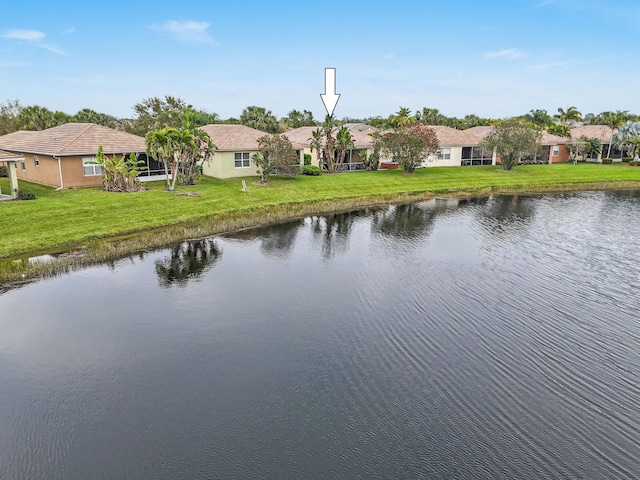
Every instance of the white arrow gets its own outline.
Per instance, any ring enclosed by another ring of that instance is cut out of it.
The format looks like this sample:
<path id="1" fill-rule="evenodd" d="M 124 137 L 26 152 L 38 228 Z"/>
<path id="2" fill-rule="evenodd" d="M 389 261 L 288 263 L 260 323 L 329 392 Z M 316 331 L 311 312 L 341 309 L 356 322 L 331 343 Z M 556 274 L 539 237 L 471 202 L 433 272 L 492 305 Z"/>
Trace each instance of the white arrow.
<path id="1" fill-rule="evenodd" d="M 340 97 L 340 94 L 336 94 L 336 68 L 325 68 L 325 93 L 320 95 L 328 115 L 332 116 L 337 103 Z"/>

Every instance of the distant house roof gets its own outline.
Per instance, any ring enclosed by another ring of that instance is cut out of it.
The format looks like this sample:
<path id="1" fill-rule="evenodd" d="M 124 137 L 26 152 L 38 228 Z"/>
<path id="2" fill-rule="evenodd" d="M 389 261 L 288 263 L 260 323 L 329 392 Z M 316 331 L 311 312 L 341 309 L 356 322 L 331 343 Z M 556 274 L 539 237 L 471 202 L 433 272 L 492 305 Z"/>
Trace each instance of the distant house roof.
<path id="1" fill-rule="evenodd" d="M 543 131 L 541 142 L 542 145 L 559 145 L 564 144 L 570 141 L 570 138 L 564 137 L 557 135 L 551 134 L 545 131 Z"/>
<path id="2" fill-rule="evenodd" d="M 312 134 L 319 128 L 316 126 L 305 126 L 286 131 L 284 134 L 288 137 L 291 142 L 296 142 L 308 146 L 311 144 Z"/>
<path id="3" fill-rule="evenodd" d="M 373 140 L 370 134 L 379 130 L 374 127 L 372 127 L 365 124 L 355 123 L 348 123 L 344 125 L 351 134 L 354 141 L 354 149 L 370 148 L 372 144 Z M 310 146 L 313 132 L 320 128 L 316 126 L 304 126 L 284 132 L 291 142 L 296 142 L 306 146 Z"/>
<path id="4" fill-rule="evenodd" d="M 480 142 L 478 141 L 475 135 L 470 134 L 467 130 L 459 130 L 446 126 L 436 125 L 428 127 L 434 130 L 438 139 L 440 146 L 448 147 L 455 146 L 473 146 Z"/>
<path id="5" fill-rule="evenodd" d="M 92 123 L 68 123 L 40 131 L 18 131 L 0 137 L 0 148 L 14 152 L 61 156 L 84 155 L 94 155 L 98 152 L 98 148 L 102 145 L 104 153 L 108 154 L 140 152 L 146 152 L 145 138 Z"/>
<path id="6" fill-rule="evenodd" d="M 576 127 L 571 129 L 571 138 L 575 140 L 582 136 L 586 136 L 588 138 L 595 138 L 599 140 L 603 143 L 607 143 L 607 144 L 611 141 L 611 137 L 617 130 L 612 130 L 612 128 L 606 125 L 584 125 L 586 126 Z"/>
<path id="7" fill-rule="evenodd" d="M 199 127 L 208 134 L 212 141 L 216 146 L 216 150 L 221 151 L 259 150 L 258 140 L 269 133 L 242 125 L 236 124 L 210 124 Z M 297 142 L 288 137 L 292 143 L 293 147 L 299 149 L 305 146 L 302 142 Z"/>
<path id="8" fill-rule="evenodd" d="M 486 135 L 488 135 L 492 128 L 492 126 L 476 126 L 464 130 L 464 132 L 477 142 L 475 143 L 478 144 L 483 140 Z M 551 134 L 545 131 L 542 132 L 541 143 L 543 145 L 555 145 L 564 144 L 569 141 L 569 139 L 561 136 Z"/>
<path id="9" fill-rule="evenodd" d="M 8 152 L 1 150 L 0 151 L 0 162 L 9 161 L 17 161 L 23 159 L 23 157 L 14 153 Z"/>

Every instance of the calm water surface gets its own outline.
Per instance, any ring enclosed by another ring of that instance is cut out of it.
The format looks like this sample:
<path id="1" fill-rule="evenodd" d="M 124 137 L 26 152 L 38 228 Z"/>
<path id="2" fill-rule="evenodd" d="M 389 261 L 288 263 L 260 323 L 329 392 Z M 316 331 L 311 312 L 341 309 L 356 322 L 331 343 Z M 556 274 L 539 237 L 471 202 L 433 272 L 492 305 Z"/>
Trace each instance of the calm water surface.
<path id="1" fill-rule="evenodd" d="M 276 227 L 185 244 L 29 285 L 0 295 L 0 479 L 343 478 L 640 478 L 640 192 L 597 192 L 557 196 L 505 197 L 419 204 L 306 219 Z"/>

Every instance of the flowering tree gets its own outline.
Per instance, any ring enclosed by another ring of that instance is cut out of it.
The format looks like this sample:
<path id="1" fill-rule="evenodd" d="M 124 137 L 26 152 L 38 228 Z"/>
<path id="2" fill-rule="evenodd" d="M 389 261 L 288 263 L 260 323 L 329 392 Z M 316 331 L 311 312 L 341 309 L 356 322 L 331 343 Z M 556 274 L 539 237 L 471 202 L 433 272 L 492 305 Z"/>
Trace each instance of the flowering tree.
<path id="1" fill-rule="evenodd" d="M 288 138 L 284 135 L 275 135 L 266 135 L 258 139 L 259 151 L 252 156 L 253 161 L 259 169 L 261 177 L 260 183 L 266 183 L 270 174 L 275 173 L 289 175 L 299 173 L 295 166 L 298 162 L 297 154 Z"/>
<path id="2" fill-rule="evenodd" d="M 439 150 L 439 142 L 433 129 L 418 123 L 414 123 L 393 131 L 382 134 L 378 137 L 378 143 L 382 154 L 390 157 L 402 167 L 405 173 L 413 173 L 417 167 L 421 165 L 422 161 L 429 156 L 436 154 Z"/>

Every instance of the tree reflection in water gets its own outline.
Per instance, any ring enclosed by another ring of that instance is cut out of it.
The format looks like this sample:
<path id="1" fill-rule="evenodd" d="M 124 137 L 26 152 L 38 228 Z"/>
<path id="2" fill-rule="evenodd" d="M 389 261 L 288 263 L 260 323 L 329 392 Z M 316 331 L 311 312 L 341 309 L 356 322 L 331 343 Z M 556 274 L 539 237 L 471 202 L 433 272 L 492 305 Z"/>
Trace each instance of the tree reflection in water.
<path id="1" fill-rule="evenodd" d="M 311 217 L 311 231 L 315 238 L 321 241 L 322 245 L 321 251 L 324 258 L 327 259 L 333 258 L 336 253 L 345 251 L 348 246 L 349 237 L 353 227 L 354 222 L 357 218 L 368 214 L 368 210 L 360 210 L 358 211 L 333 214 L 322 216 Z"/>
<path id="2" fill-rule="evenodd" d="M 213 239 L 204 239 L 185 242 L 172 248 L 170 256 L 155 262 L 155 267 L 159 285 L 164 288 L 168 288 L 174 285 L 181 287 L 185 286 L 192 280 L 196 280 L 202 277 L 204 273 L 211 269 L 218 260 L 222 252 Z"/>
<path id="3" fill-rule="evenodd" d="M 421 203 L 407 204 L 397 205 L 384 212 L 375 213 L 372 223 L 372 228 L 374 232 L 387 236 L 398 238 L 417 238 L 429 235 L 437 216 L 446 210 L 446 206 L 420 204 Z"/>
<path id="4" fill-rule="evenodd" d="M 469 205 L 477 205 L 479 214 L 474 216 L 480 225 L 482 232 L 498 239 L 507 239 L 511 241 L 516 240 L 521 238 L 530 226 L 535 215 L 535 198 L 530 196 L 514 195 L 496 195 L 488 198 L 481 202 L 474 202 Z"/>

